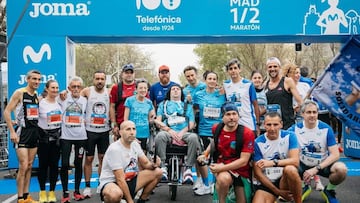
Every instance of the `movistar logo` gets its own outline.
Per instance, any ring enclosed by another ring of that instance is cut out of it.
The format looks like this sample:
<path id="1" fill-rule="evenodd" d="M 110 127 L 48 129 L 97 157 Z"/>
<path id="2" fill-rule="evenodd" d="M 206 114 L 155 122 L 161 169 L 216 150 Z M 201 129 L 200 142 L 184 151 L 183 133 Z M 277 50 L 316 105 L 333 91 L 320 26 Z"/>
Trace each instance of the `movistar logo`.
<path id="1" fill-rule="evenodd" d="M 29 13 L 30 17 L 35 18 L 39 17 L 40 15 L 43 16 L 86 16 L 90 15 L 90 9 L 89 11 L 88 6 L 91 2 L 89 1 L 86 5 L 86 3 L 79 3 L 75 4 L 71 3 L 32 3 L 31 11 Z"/>

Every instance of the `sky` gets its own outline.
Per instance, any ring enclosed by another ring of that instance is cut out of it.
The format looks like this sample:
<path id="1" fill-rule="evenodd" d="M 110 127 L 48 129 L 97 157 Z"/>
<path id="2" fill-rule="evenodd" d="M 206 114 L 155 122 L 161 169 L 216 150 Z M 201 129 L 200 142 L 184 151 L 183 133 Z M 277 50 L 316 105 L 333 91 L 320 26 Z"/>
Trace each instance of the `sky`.
<path id="1" fill-rule="evenodd" d="M 170 69 L 170 79 L 175 82 L 180 83 L 179 77 L 182 73 L 183 69 L 188 65 L 193 65 L 198 68 L 198 57 L 194 54 L 193 50 L 196 45 L 194 44 L 140 44 L 139 47 L 145 52 L 152 53 L 152 58 L 155 64 L 156 70 L 162 65 L 167 65 Z"/>

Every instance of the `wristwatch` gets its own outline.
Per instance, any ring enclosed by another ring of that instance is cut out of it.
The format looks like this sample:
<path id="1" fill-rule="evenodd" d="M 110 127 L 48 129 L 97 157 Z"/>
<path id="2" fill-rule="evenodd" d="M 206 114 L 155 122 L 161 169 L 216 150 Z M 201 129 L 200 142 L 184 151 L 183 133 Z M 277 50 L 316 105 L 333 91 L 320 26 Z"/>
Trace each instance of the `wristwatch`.
<path id="1" fill-rule="evenodd" d="M 316 169 L 319 171 L 322 169 L 320 165 L 320 164 L 316 166 Z"/>
<path id="2" fill-rule="evenodd" d="M 279 160 L 278 159 L 274 159 L 273 162 L 274 162 L 274 166 L 277 167 L 278 165 Z"/>

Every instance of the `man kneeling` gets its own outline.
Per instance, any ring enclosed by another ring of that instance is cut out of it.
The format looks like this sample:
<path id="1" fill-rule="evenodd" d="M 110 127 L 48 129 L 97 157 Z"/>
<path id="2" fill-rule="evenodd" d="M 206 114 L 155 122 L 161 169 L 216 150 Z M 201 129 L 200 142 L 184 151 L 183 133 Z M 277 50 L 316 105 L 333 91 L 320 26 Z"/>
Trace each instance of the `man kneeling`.
<path id="1" fill-rule="evenodd" d="M 143 152 L 139 143 L 135 141 L 136 139 L 136 131 L 135 124 L 131 121 L 124 121 L 120 126 L 120 131 L 119 131 L 121 138 L 109 146 L 104 156 L 102 169 L 100 177 L 100 184 L 99 184 L 101 200 L 107 203 L 119 203 L 123 198 L 129 203 L 133 203 L 136 194 L 142 187 L 143 189 L 142 194 L 137 202 L 142 203 L 147 199 L 150 194 L 162 177 L 162 170 L 157 167 L 161 164 L 158 158 L 155 164 L 150 161 Z M 139 172 L 139 166 L 143 169 Z"/>

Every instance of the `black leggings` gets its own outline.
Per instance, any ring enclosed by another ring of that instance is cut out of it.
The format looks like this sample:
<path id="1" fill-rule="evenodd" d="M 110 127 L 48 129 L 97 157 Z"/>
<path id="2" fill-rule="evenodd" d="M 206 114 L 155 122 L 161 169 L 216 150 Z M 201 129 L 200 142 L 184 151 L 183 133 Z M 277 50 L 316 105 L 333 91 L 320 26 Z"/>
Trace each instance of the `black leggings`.
<path id="1" fill-rule="evenodd" d="M 61 163 L 61 174 L 60 172 L 62 187 L 64 192 L 68 191 L 68 171 L 70 167 L 69 161 L 72 148 L 73 144 L 75 148 L 74 160 L 75 172 L 75 192 L 79 192 L 80 184 L 82 177 L 83 169 L 82 165 L 84 154 L 84 148 L 86 140 L 65 140 L 61 139 L 60 141 L 61 151 L 61 155 L 62 159 Z"/>
<path id="2" fill-rule="evenodd" d="M 54 191 L 58 177 L 58 167 L 60 156 L 60 148 L 61 147 L 57 146 L 56 141 L 49 141 L 48 143 L 44 143 L 40 142 L 38 148 L 37 155 L 38 153 L 39 167 L 39 171 L 38 178 L 40 189 L 41 190 L 45 190 L 45 186 L 47 178 L 48 173 L 49 175 L 50 191 Z"/>

